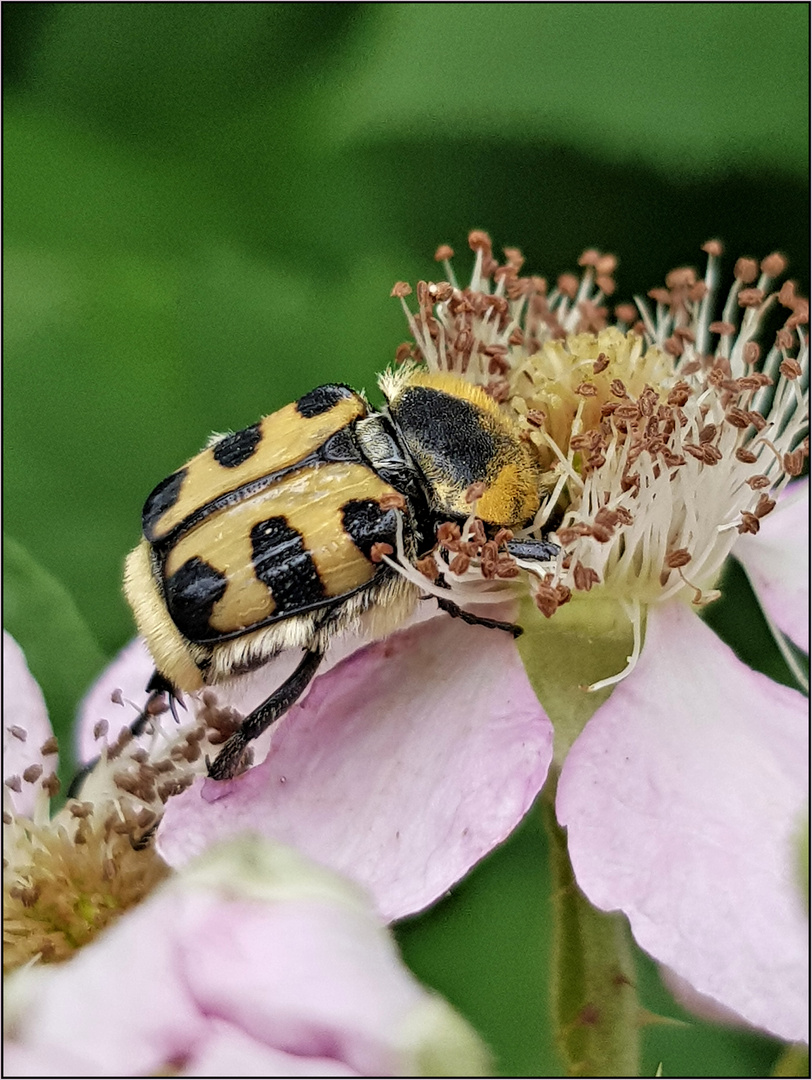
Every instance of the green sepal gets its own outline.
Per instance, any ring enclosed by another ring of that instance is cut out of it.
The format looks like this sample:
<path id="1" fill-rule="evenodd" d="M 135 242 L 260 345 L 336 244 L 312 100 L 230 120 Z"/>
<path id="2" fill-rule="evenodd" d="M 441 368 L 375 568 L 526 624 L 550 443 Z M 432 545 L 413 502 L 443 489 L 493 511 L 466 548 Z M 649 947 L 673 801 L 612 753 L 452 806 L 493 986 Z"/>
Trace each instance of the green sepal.
<path id="1" fill-rule="evenodd" d="M 639 1076 L 641 1015 L 637 991 L 632 940 L 627 920 L 622 914 L 601 912 L 591 905 L 577 886 L 567 850 L 566 833 L 556 822 L 554 804 L 555 784 L 549 784 L 542 797 L 541 806 L 549 838 L 553 883 L 553 934 L 552 1009 L 558 1045 L 569 1076 Z"/>
<path id="2" fill-rule="evenodd" d="M 68 592 L 60 582 L 38 564 L 17 541 L 5 536 L 3 561 L 4 581 L 3 625 L 22 648 L 29 668 L 41 687 L 48 708 L 51 724 L 60 744 L 60 772 L 63 778 L 72 775 L 73 761 L 66 760 L 72 752 L 72 731 L 77 704 L 106 663 L 106 658 Z"/>
<path id="3" fill-rule="evenodd" d="M 623 671 L 633 648 L 633 630 L 628 616 L 619 602 L 592 593 L 582 596 L 576 595 L 549 618 L 542 615 L 528 594 L 522 601 L 518 621 L 524 632 L 516 641 L 529 679 L 555 730 L 554 763 L 560 767 L 570 747 L 595 711 L 612 694 L 612 686 L 590 693 L 585 687 Z"/>

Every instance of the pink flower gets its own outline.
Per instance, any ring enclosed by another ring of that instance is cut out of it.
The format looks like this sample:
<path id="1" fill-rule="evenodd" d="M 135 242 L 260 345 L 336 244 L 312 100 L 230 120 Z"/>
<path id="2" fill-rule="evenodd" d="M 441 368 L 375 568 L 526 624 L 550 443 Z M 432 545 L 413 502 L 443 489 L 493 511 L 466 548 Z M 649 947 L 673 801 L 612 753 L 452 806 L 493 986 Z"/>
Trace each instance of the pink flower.
<path id="1" fill-rule="evenodd" d="M 488 1059 L 475 1033 L 442 999 L 423 990 L 400 961 L 390 937 L 358 889 L 282 847 L 247 836 L 212 851 L 156 890 L 150 897 L 64 964 L 22 969 L 7 982 L 5 1069 L 14 1076 L 140 1076 L 170 1073 L 181 1076 L 351 1076 L 484 1075 Z"/>
<path id="2" fill-rule="evenodd" d="M 248 827 L 292 845 L 371 888 L 379 912 L 392 919 L 420 910 L 441 895 L 516 824 L 541 788 L 552 760 L 558 779 L 557 805 L 578 883 L 597 908 L 625 911 L 639 944 L 693 987 L 752 1023 L 790 1041 L 807 1036 L 807 925 L 798 879 L 808 780 L 806 699 L 750 670 L 697 616 L 717 596 L 721 571 L 730 555 L 741 559 L 774 625 L 799 641 L 806 624 L 805 574 L 798 570 L 808 518 L 800 488 L 775 504 L 808 455 L 808 379 L 807 308 L 788 285 L 770 291 L 783 259 L 740 260 L 721 318 L 713 322 L 720 246 L 710 242 L 705 278 L 685 269 L 669 274 L 667 289 L 653 291 L 656 309 L 618 307 L 611 327 L 604 304 L 612 289 L 613 258 L 585 252 L 582 280 L 563 276 L 550 294 L 542 279 L 520 277 L 521 257 L 512 249 L 500 268 L 483 233 L 470 237 L 477 257 L 471 288 L 461 290 L 446 263 L 450 283 L 420 289 L 418 314 L 408 313 L 418 355 L 432 370 L 451 370 L 489 389 L 536 448 L 542 469 L 542 505 L 527 538 L 550 536 L 562 549 L 552 564 L 518 559 L 521 576 L 503 584 L 505 600 L 524 592 L 522 659 L 508 636 L 438 616 L 353 653 L 316 679 L 308 695 L 278 723 L 266 761 L 225 785 L 201 779 L 169 804 L 157 837 L 160 853 L 178 867 L 215 840 Z M 442 543 L 435 553 L 444 595 L 469 600 L 484 583 L 476 557 L 463 574 L 452 573 Z M 764 360 L 756 340 L 766 311 L 778 303 L 791 313 Z M 281 680 L 272 667 L 255 689 L 259 701 Z M 396 554 L 391 565 L 410 572 Z"/>
<path id="3" fill-rule="evenodd" d="M 48 783 L 34 800 L 35 819 L 21 812 L 23 785 L 7 786 L 4 813 L 4 964 L 13 972 L 5 981 L 4 1059 L 7 1076 L 139 1076 L 144 1075 L 233 1076 L 485 1075 L 489 1065 L 487 1053 L 473 1030 L 441 998 L 421 988 L 399 959 L 393 940 L 362 890 L 285 847 L 247 834 L 214 850 L 172 875 L 144 838 L 151 771 L 169 773 L 168 758 L 124 738 L 108 744 L 81 795 L 47 820 Z M 5 636 L 5 703 L 16 721 L 29 720 L 28 735 L 50 731 L 41 695 L 15 642 Z M 138 647 L 126 650 L 129 669 L 144 661 Z M 11 737 L 22 743 L 22 724 Z M 184 744 L 176 737 L 169 750 Z"/>

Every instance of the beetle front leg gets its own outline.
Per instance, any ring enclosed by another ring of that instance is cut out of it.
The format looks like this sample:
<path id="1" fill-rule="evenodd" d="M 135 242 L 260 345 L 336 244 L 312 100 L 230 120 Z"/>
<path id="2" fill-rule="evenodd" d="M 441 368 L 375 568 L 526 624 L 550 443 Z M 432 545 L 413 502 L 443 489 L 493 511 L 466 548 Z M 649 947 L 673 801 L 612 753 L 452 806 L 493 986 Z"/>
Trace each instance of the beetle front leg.
<path id="1" fill-rule="evenodd" d="M 250 742 L 261 734 L 299 699 L 315 675 L 324 655 L 322 650 L 312 650 L 307 651 L 294 671 L 274 692 L 269 698 L 243 720 L 238 730 L 227 739 L 217 757 L 209 766 L 209 776 L 218 780 L 231 779 L 238 771 L 244 754 Z"/>

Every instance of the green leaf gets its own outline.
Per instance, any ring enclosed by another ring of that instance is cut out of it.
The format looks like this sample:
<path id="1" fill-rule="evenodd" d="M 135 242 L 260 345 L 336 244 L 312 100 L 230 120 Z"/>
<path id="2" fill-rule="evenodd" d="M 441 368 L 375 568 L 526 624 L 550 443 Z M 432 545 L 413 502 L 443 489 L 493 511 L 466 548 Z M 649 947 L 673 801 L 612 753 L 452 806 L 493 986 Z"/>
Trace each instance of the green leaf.
<path id="1" fill-rule="evenodd" d="M 578 888 L 567 852 L 566 834 L 555 821 L 554 784 L 545 790 L 541 805 L 550 842 L 553 884 L 554 953 L 552 979 L 553 1014 L 559 1046 L 571 1076 L 639 1076 L 641 1010 L 638 1001 L 632 940 L 627 921 L 621 914 L 600 912 L 589 903 Z"/>
<path id="2" fill-rule="evenodd" d="M 107 661 L 68 592 L 53 576 L 39 566 L 17 541 L 6 536 L 4 540 L 4 626 L 23 649 L 29 668 L 43 691 L 54 731 L 60 741 L 62 773 L 69 776 L 73 766 L 68 759 L 72 746 L 71 735 L 77 703 Z"/>
<path id="3" fill-rule="evenodd" d="M 529 679 L 555 730 L 554 762 L 560 767 L 569 749 L 593 713 L 611 694 L 612 686 L 592 693 L 585 687 L 622 672 L 632 651 L 633 637 L 631 622 L 617 601 L 600 599 L 597 595 L 580 596 L 576 594 L 569 603 L 561 607 L 549 619 L 542 616 L 529 596 L 523 600 L 518 621 L 524 632 L 516 641 Z"/>

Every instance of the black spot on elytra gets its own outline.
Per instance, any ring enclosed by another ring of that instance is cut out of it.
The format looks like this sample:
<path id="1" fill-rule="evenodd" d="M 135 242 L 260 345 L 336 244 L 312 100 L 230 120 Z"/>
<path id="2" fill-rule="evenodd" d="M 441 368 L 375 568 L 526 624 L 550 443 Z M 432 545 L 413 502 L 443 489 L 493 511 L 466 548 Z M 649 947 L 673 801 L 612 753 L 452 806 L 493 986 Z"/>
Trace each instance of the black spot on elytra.
<path id="1" fill-rule="evenodd" d="M 215 461 L 225 468 L 233 468 L 242 464 L 252 456 L 260 442 L 262 437 L 260 424 L 257 423 L 249 427 L 224 437 L 213 446 L 212 451 Z"/>
<path id="2" fill-rule="evenodd" d="M 496 440 L 482 425 L 480 412 L 471 402 L 432 388 L 424 387 L 409 387 L 403 394 L 392 411 L 401 434 L 407 446 L 420 461 L 429 460 L 439 474 L 465 488 L 476 481 L 484 479 L 497 448 Z"/>
<path id="3" fill-rule="evenodd" d="M 377 542 L 389 543 L 395 549 L 397 532 L 397 515 L 394 509 L 382 509 L 378 502 L 371 500 L 351 500 L 342 508 L 343 525 L 344 531 L 349 535 L 355 545 L 366 557 L 370 558 L 371 548 Z"/>
<path id="4" fill-rule="evenodd" d="M 178 498 L 180 490 L 187 473 L 186 468 L 182 468 L 165 479 L 155 487 L 145 502 L 142 513 L 142 527 L 144 536 L 152 542 L 155 538 L 155 530 L 158 522 L 165 512 L 175 504 Z"/>
<path id="5" fill-rule="evenodd" d="M 175 573 L 166 579 L 164 585 L 167 608 L 178 629 L 191 641 L 210 640 L 219 636 L 209 625 L 213 605 L 224 596 L 227 585 L 226 577 L 202 559 L 196 556 L 186 561 Z"/>
<path id="6" fill-rule="evenodd" d="M 289 614 L 313 605 L 325 597 L 325 589 L 311 555 L 306 548 L 301 534 L 290 526 L 284 516 L 275 516 L 257 524 L 251 529 L 252 560 L 257 578 L 267 585 L 273 596 L 276 605 L 275 616 Z"/>
<path id="7" fill-rule="evenodd" d="M 330 410 L 341 400 L 354 397 L 354 391 L 342 384 L 328 384 L 316 388 L 302 396 L 296 403 L 296 408 L 300 415 L 306 418 L 311 418 Z"/>

